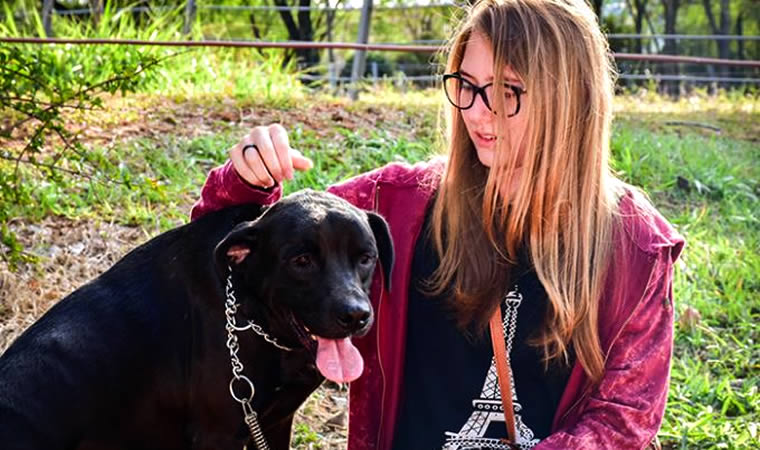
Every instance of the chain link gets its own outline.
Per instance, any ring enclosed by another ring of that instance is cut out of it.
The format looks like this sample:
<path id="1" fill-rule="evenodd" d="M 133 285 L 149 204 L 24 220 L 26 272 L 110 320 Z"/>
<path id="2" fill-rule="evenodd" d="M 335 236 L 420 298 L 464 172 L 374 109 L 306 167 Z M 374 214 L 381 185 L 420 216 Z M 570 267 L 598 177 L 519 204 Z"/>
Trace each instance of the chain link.
<path id="1" fill-rule="evenodd" d="M 244 326 L 239 326 L 236 324 L 235 315 L 237 312 L 238 305 L 232 285 L 231 268 L 227 267 L 230 272 L 228 276 L 226 284 L 226 309 L 225 313 L 227 317 L 227 326 L 228 332 L 243 331 L 250 329 L 263 338 L 267 342 L 280 349 L 286 351 L 293 351 L 294 349 L 281 344 L 274 338 L 264 331 L 262 327 L 251 320 Z M 237 344 L 237 340 L 235 337 L 235 344 Z M 230 345 L 228 340 L 228 347 Z"/>
<path id="2" fill-rule="evenodd" d="M 227 278 L 225 308 L 227 339 L 226 344 L 230 353 L 232 376 L 229 387 L 230 393 L 234 400 L 241 404 L 244 416 L 244 420 L 248 427 L 251 436 L 257 449 L 260 450 L 269 450 L 269 447 L 264 437 L 256 414 L 251 405 L 255 392 L 254 386 L 251 380 L 242 373 L 244 367 L 237 354 L 239 349 L 238 336 L 234 333 L 240 329 L 236 325 L 235 314 L 236 316 L 238 306 L 232 285 L 231 267 L 228 267 L 229 274 Z M 250 395 L 238 395 L 235 389 L 236 383 L 241 383 L 249 389 Z"/>

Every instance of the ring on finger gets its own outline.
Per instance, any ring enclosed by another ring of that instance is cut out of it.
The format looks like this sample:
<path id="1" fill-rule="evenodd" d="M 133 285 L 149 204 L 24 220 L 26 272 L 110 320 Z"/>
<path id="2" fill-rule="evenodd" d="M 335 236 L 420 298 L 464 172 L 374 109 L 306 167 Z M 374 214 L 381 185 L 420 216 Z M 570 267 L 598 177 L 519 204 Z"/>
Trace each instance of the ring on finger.
<path id="1" fill-rule="evenodd" d="M 242 156 L 245 157 L 246 150 L 253 149 L 258 153 L 259 153 L 259 151 L 258 147 L 254 144 L 248 144 L 242 147 Z"/>
<path id="2" fill-rule="evenodd" d="M 250 149 L 254 149 L 257 153 L 265 170 L 266 170 L 268 176 L 276 183 L 275 179 L 261 154 L 261 152 L 255 144 L 246 144 L 242 149 L 242 156 L 245 160 L 245 154 L 246 150 Z"/>

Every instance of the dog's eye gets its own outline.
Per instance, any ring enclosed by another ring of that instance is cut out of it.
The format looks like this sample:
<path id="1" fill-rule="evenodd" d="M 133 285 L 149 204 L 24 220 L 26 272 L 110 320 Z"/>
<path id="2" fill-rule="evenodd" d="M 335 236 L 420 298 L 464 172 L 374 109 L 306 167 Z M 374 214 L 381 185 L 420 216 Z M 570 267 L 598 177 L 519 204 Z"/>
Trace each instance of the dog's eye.
<path id="1" fill-rule="evenodd" d="M 359 260 L 359 264 L 363 266 L 367 266 L 372 265 L 375 261 L 375 256 L 369 253 L 365 253 L 360 256 Z"/>
<path id="2" fill-rule="evenodd" d="M 301 254 L 291 259 L 291 264 L 295 267 L 302 270 L 310 269 L 314 265 L 313 260 L 311 256 L 307 254 Z"/>

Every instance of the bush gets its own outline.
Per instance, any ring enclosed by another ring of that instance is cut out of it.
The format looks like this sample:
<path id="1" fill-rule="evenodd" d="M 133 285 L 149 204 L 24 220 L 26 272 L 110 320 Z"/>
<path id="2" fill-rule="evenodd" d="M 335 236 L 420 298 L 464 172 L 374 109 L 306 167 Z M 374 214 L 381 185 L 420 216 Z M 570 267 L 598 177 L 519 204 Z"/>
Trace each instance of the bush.
<path id="1" fill-rule="evenodd" d="M 0 240 L 2 244 L 0 255 L 14 264 L 22 257 L 21 248 L 8 226 L 13 208 L 28 206 L 34 203 L 34 197 L 23 181 L 23 167 L 31 168 L 44 174 L 52 182 L 60 181 L 62 176 L 100 177 L 121 183 L 118 169 L 103 158 L 89 151 L 78 141 L 77 136 L 65 127 L 64 113 L 94 109 L 102 106 L 101 95 L 131 92 L 150 79 L 150 70 L 160 62 L 159 58 L 136 51 L 114 52 L 106 47 L 99 56 L 88 52 L 73 52 L 64 47 L 16 46 L 0 46 L 0 173 Z M 86 62 L 81 59 L 94 57 Z"/>

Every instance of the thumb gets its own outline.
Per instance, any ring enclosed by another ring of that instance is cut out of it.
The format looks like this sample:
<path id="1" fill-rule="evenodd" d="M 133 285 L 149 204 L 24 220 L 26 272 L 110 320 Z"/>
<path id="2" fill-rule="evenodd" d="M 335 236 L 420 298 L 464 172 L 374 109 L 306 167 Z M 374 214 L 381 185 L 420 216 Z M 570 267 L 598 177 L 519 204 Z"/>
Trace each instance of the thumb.
<path id="1" fill-rule="evenodd" d="M 307 157 L 303 156 L 301 152 L 297 150 L 291 149 L 290 154 L 294 169 L 301 171 L 305 171 L 310 169 L 314 166 L 312 160 Z"/>

